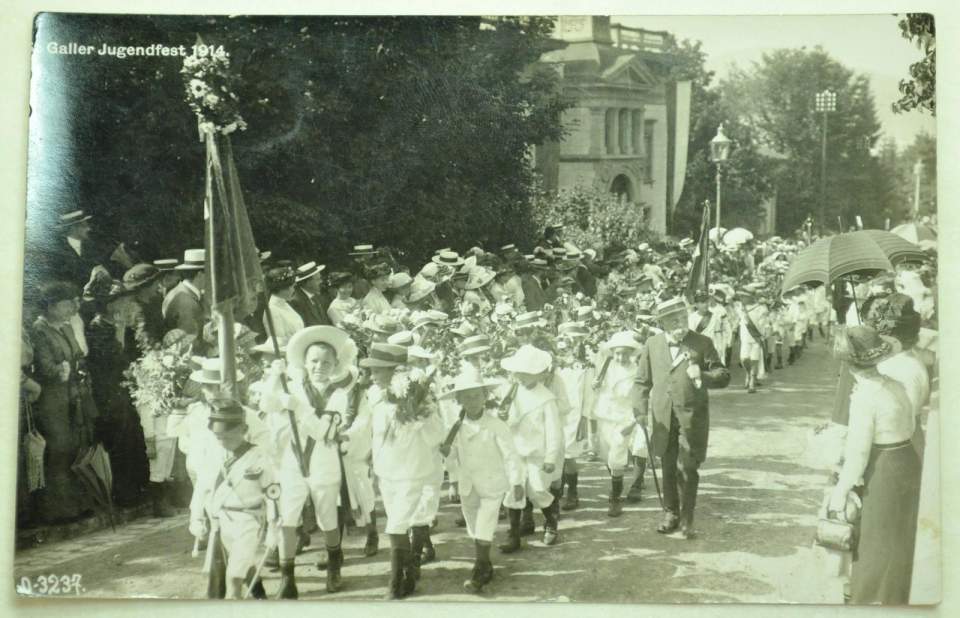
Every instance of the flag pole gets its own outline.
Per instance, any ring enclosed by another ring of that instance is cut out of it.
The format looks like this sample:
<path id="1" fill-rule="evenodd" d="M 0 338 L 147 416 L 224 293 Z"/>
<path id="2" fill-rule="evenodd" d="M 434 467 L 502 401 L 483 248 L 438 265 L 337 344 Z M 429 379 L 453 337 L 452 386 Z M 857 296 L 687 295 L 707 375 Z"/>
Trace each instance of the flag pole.
<path id="1" fill-rule="evenodd" d="M 704 220 L 707 224 L 701 227 L 707 235 L 707 241 L 701 243 L 704 251 L 704 278 L 705 292 L 709 295 L 710 275 L 710 262 L 709 258 L 710 252 L 709 229 L 710 213 L 710 204 L 709 200 L 705 200 L 704 205 Z M 719 239 L 719 227 L 718 225 L 717 233 Z"/>

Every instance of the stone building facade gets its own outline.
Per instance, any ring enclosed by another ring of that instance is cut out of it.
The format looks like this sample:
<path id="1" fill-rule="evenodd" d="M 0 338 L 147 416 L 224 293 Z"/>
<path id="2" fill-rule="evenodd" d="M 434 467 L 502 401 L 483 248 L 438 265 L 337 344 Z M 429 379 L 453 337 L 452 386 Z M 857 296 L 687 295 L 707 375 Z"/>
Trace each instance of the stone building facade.
<path id="1" fill-rule="evenodd" d="M 670 84 L 664 78 L 671 59 L 663 51 L 666 33 L 624 27 L 603 16 L 559 16 L 554 36 L 562 46 L 543 55 L 540 61 L 558 70 L 563 96 L 574 103 L 564 114 L 563 121 L 567 134 L 563 141 L 537 146 L 534 156 L 536 169 L 542 174 L 546 188 L 551 191 L 596 183 L 645 210 L 645 217 L 651 229 L 665 233 L 668 219 L 668 96 Z"/>

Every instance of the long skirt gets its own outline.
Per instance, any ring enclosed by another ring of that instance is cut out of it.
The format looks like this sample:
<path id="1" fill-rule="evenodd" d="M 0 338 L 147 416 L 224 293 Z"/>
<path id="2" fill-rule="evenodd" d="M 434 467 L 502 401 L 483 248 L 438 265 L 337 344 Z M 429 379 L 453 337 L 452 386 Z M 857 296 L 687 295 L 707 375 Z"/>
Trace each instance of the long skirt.
<path id="1" fill-rule="evenodd" d="M 842 362 L 840 363 L 838 379 L 832 414 L 832 422 L 840 425 L 847 426 L 849 422 L 849 415 L 850 397 L 854 384 L 854 377 L 846 363 Z"/>
<path id="2" fill-rule="evenodd" d="M 913 446 L 908 441 L 898 448 L 873 448 L 864 476 L 864 489 L 859 541 L 851 575 L 851 601 L 855 604 L 871 604 L 900 605 L 909 603 L 921 476 L 921 465 Z"/>

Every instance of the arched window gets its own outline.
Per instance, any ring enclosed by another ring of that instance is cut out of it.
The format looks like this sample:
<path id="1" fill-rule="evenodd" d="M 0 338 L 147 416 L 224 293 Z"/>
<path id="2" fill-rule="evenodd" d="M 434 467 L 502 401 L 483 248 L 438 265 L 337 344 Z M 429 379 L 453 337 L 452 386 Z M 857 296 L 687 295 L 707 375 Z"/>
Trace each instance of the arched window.
<path id="1" fill-rule="evenodd" d="M 634 200 L 632 183 L 626 175 L 620 174 L 613 179 L 610 188 L 610 193 L 614 194 L 622 201 L 634 202 Z"/>
<path id="2" fill-rule="evenodd" d="M 617 114 L 615 109 L 607 109 L 605 115 L 605 150 L 607 154 L 615 154 L 617 151 Z"/>
<path id="3" fill-rule="evenodd" d="M 630 154 L 630 136 L 631 132 L 630 127 L 630 121 L 631 119 L 629 110 L 625 109 L 620 109 L 618 118 L 619 130 L 618 148 L 617 150 L 619 154 Z"/>

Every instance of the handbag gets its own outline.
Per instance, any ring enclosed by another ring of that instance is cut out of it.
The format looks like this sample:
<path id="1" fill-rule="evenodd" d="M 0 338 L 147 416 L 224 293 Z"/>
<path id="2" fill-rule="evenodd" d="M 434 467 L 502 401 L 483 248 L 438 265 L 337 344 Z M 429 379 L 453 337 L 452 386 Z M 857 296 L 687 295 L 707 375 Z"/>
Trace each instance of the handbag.
<path id="1" fill-rule="evenodd" d="M 818 545 L 830 549 L 846 552 L 853 552 L 856 548 L 859 530 L 860 508 L 859 501 L 852 491 L 848 494 L 844 512 L 829 510 L 828 504 L 830 498 L 828 494 L 825 500 L 823 514 L 819 519 L 815 535 L 815 540 Z"/>
<path id="2" fill-rule="evenodd" d="M 33 420 L 32 405 L 28 402 L 24 402 L 27 425 L 27 431 L 23 439 L 23 445 L 25 456 L 26 479 L 28 492 L 32 492 L 45 487 L 45 478 L 44 459 L 46 444 L 45 439 L 36 428 Z"/>

